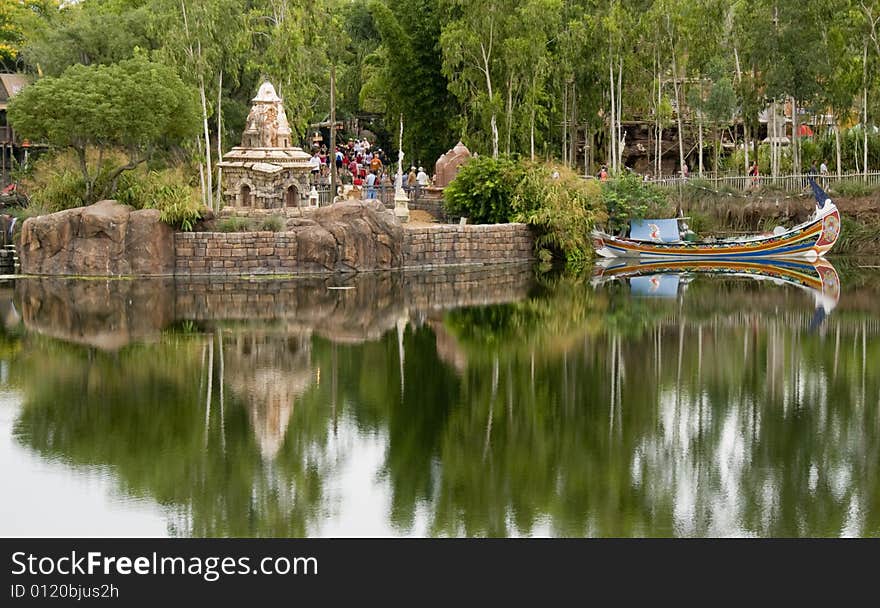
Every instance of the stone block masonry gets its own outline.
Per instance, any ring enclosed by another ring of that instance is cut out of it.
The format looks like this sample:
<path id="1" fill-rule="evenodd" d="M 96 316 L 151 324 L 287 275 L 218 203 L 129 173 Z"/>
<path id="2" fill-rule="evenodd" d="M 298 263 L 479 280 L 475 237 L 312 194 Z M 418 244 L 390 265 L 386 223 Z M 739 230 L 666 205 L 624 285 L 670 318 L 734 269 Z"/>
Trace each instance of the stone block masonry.
<path id="1" fill-rule="evenodd" d="M 529 261 L 533 259 L 534 242 L 529 228 L 522 224 L 502 224 L 498 225 L 441 225 L 425 227 L 406 227 L 403 231 L 401 257 L 377 258 L 372 261 L 387 260 L 379 264 L 351 264 L 346 268 L 339 268 L 336 262 L 346 257 L 342 252 L 335 256 L 336 242 L 322 248 L 315 247 L 313 241 L 293 232 L 179 233 L 175 235 L 175 275 L 182 276 L 217 275 L 224 276 L 259 275 L 303 275 L 345 270 L 386 270 L 394 268 L 437 268 L 446 266 L 490 264 Z M 388 235 L 376 235 L 380 247 L 391 247 L 391 243 L 380 242 Z M 359 247 L 351 256 L 370 247 Z"/>
<path id="2" fill-rule="evenodd" d="M 534 242 L 530 229 L 524 224 L 495 224 L 493 225 L 442 225 L 405 229 L 404 266 L 408 268 L 429 268 L 453 265 L 476 264 L 491 264 L 533 260 Z"/>

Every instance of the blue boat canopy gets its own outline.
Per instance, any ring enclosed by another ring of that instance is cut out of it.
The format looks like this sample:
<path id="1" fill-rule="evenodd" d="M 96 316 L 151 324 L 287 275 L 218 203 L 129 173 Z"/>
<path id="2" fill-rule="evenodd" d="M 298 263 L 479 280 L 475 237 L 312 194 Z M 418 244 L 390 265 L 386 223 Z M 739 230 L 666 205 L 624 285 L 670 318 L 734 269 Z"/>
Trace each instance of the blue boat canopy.
<path id="1" fill-rule="evenodd" d="M 681 240 L 679 230 L 678 219 L 634 219 L 630 221 L 630 239 L 637 240 L 655 242 L 677 242 Z"/>

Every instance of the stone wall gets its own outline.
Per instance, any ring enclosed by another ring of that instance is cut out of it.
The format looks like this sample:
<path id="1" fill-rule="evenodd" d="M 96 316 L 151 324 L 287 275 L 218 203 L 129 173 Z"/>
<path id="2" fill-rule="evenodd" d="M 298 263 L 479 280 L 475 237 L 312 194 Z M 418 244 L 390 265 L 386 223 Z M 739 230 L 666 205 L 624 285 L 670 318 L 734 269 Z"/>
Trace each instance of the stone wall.
<path id="1" fill-rule="evenodd" d="M 336 267 L 347 256 L 334 254 L 345 239 L 326 238 L 319 248 L 306 235 L 289 232 L 258 232 L 224 233 L 207 232 L 203 233 L 178 233 L 175 237 L 176 259 L 175 274 L 179 276 L 220 275 L 257 275 L 312 274 L 346 270 L 378 270 L 401 266 L 400 262 L 389 259 L 372 267 L 368 258 L 360 261 L 364 263 L 359 269 L 350 264 L 343 268 Z M 533 260 L 533 240 L 528 227 L 522 224 L 499 225 L 441 225 L 426 227 L 408 227 L 403 231 L 402 266 L 406 268 L 432 268 L 450 265 L 491 264 Z M 359 254 L 351 253 L 348 257 L 368 257 L 369 247 L 358 247 Z"/>
<path id="2" fill-rule="evenodd" d="M 530 230 L 525 224 L 499 224 L 495 225 L 441 225 L 406 229 L 404 251 L 404 265 L 409 268 L 429 268 L 447 265 L 476 264 L 489 264 L 533 260 L 534 242 Z"/>

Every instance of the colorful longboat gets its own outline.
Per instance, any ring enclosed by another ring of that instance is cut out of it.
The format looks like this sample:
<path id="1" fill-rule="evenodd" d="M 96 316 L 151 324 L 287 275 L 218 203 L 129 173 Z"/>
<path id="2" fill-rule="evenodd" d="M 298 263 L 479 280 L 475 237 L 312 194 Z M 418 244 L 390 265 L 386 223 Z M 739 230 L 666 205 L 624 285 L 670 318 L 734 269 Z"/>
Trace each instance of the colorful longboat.
<path id="1" fill-rule="evenodd" d="M 829 252 L 840 237 L 841 221 L 839 210 L 827 195 L 811 178 L 810 180 L 817 203 L 815 212 L 810 220 L 790 229 L 778 229 L 772 234 L 728 239 L 687 241 L 680 239 L 677 220 L 643 220 L 631 223 L 630 237 L 618 237 L 596 230 L 591 235 L 597 255 L 609 258 L 680 259 L 693 260 L 767 258 L 800 258 L 815 261 Z"/>

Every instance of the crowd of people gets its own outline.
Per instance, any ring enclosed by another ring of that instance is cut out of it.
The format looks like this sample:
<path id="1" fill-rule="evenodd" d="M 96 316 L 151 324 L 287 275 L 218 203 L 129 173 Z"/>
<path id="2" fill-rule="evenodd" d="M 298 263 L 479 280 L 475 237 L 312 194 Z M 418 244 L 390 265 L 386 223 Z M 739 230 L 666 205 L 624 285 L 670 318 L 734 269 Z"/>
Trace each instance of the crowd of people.
<path id="1" fill-rule="evenodd" d="M 377 198 L 379 190 L 394 188 L 397 168 L 391 164 L 385 152 L 371 143 L 368 139 L 350 139 L 346 142 L 336 146 L 335 150 L 331 155 L 326 145 L 313 146 L 310 164 L 311 183 L 317 186 L 330 184 L 331 162 L 335 164 L 340 185 L 348 185 L 363 191 L 365 198 Z M 409 192 L 417 187 L 430 186 L 433 182 L 423 167 L 411 166 L 408 171 L 404 170 L 402 187 Z"/>

